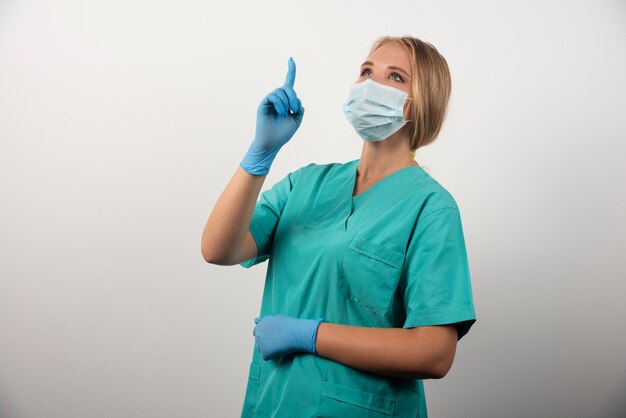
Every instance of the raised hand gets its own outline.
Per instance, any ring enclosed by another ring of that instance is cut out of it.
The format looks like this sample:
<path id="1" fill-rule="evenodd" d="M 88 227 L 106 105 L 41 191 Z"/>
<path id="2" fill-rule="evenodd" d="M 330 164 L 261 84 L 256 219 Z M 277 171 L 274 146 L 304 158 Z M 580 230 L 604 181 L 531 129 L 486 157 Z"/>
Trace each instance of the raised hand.
<path id="1" fill-rule="evenodd" d="M 266 175 L 277 153 L 284 144 L 288 142 L 298 129 L 302 121 L 304 113 L 304 108 L 294 89 L 296 70 L 295 62 L 290 58 L 288 64 L 288 70 L 284 85 L 277 88 L 264 97 L 257 110 L 256 130 L 254 139 L 246 155 L 240 164 L 243 169 L 252 174 L 259 175 Z"/>

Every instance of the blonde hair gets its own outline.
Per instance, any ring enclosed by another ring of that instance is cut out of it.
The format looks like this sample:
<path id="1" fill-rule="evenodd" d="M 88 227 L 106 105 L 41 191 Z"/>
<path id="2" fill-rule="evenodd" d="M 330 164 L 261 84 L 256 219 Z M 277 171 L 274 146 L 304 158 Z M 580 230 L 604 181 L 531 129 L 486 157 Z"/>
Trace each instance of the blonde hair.
<path id="1" fill-rule="evenodd" d="M 383 36 L 376 40 L 370 50 L 370 55 L 377 49 L 386 44 L 394 42 L 403 45 L 407 50 L 411 63 L 412 100 L 409 101 L 408 110 L 410 120 L 402 129 L 403 133 L 408 136 L 411 153 L 414 158 L 417 149 L 433 142 L 438 136 L 446 116 L 449 99 L 451 92 L 451 78 L 447 62 L 432 44 L 410 36 Z"/>

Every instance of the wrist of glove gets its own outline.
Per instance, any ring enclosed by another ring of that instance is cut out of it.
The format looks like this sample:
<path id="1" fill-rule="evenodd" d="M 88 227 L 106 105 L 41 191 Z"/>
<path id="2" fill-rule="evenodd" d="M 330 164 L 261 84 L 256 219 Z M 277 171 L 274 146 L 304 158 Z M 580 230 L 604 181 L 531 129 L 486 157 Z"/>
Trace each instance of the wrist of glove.
<path id="1" fill-rule="evenodd" d="M 267 175 L 273 161 L 281 147 L 281 146 L 272 149 L 258 146 L 258 144 L 254 141 L 253 141 L 244 157 L 240 163 L 241 168 L 251 174 L 258 175 Z"/>
<path id="2" fill-rule="evenodd" d="M 317 331 L 321 322 L 325 322 L 325 318 L 311 319 L 300 319 L 285 315 L 278 314 L 259 317 L 255 319 L 256 325 L 253 332 L 258 349 L 264 360 L 269 360 L 281 356 L 293 353 L 302 352 L 312 354 L 317 354 L 316 349 L 316 345 Z"/>

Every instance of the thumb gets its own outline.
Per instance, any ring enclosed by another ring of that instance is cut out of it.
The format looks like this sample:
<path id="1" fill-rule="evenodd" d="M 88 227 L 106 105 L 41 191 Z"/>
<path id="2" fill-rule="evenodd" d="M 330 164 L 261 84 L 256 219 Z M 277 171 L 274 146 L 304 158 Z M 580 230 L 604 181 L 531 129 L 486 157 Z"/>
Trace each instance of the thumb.
<path id="1" fill-rule="evenodd" d="M 299 98 L 297 99 L 298 103 L 298 111 L 293 113 L 291 115 L 298 125 L 300 125 L 303 119 L 304 112 L 305 110 L 300 99 Z"/>

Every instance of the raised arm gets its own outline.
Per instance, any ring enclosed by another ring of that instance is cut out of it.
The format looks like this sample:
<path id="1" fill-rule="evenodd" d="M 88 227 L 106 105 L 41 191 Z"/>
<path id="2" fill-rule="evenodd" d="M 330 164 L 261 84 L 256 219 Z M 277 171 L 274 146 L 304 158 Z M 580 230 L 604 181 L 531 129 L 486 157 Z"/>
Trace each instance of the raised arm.
<path id="1" fill-rule="evenodd" d="M 256 244 L 249 231 L 250 222 L 255 205 L 266 176 L 254 175 L 247 172 L 239 166 L 216 203 L 207 221 L 202 235 L 201 248 L 203 259 L 209 263 L 221 265 L 233 265 L 244 261 L 257 255 L 257 249 Z"/>
<path id="2" fill-rule="evenodd" d="M 219 198 L 208 219 L 202 235 L 201 248 L 203 258 L 210 263 L 222 265 L 231 265 L 240 263 L 257 255 L 258 249 L 249 229 L 252 216 L 262 185 L 273 161 L 280 148 L 291 139 L 302 122 L 304 109 L 293 88 L 296 71 L 295 62 L 290 58 L 285 82 L 282 87 L 277 88 L 264 97 L 257 110 L 256 130 L 254 139 L 232 178 Z"/>

